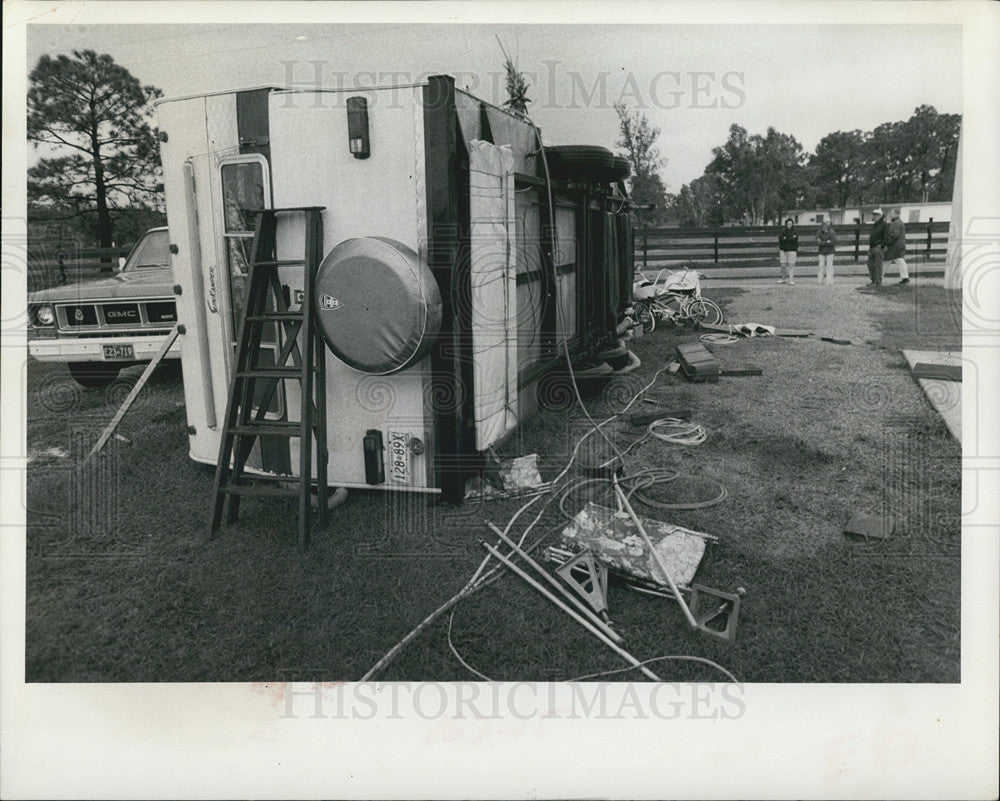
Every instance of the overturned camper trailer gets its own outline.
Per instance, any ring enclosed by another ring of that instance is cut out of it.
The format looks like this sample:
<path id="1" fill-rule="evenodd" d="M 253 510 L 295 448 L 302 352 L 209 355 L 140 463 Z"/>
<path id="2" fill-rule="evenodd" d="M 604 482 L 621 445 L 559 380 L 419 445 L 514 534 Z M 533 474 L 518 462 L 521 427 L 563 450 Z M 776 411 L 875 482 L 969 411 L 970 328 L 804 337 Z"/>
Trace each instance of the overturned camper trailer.
<path id="1" fill-rule="evenodd" d="M 553 370 L 565 369 L 564 350 L 577 362 L 611 346 L 630 298 L 633 259 L 624 166 L 600 148 L 551 149 L 543 162 L 539 132 L 527 121 L 459 90 L 449 76 L 432 76 L 424 84 L 350 90 L 255 89 L 159 101 L 158 119 L 179 324 L 183 326 L 182 364 L 191 458 L 212 465 L 217 459 L 244 296 L 257 208 L 322 206 L 323 260 L 313 287 L 317 321 L 332 352 L 325 375 L 329 485 L 437 492 L 454 501 L 462 497 L 465 479 L 481 468 L 481 454 L 537 409 L 540 385 Z M 299 461 L 298 442 L 262 436 L 247 466 L 270 473 L 294 474 Z M 289 382 L 271 399 L 269 419 L 297 419 L 299 387 Z M 288 264 L 278 269 L 284 294 L 292 309 L 303 297 L 303 267 Z M 302 251 L 303 227 L 291 221 L 278 232 L 277 258 Z M 282 330 L 277 325 L 260 347 L 278 352 Z"/>

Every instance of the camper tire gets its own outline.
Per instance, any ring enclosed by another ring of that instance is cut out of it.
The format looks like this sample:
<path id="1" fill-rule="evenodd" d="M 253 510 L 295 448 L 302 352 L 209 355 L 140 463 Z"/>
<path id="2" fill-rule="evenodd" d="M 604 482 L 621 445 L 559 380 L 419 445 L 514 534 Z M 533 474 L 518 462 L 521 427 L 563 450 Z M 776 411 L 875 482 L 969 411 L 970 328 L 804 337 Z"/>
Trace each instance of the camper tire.
<path id="1" fill-rule="evenodd" d="M 78 384 L 86 388 L 103 388 L 114 382 L 120 372 L 122 365 L 118 363 L 94 362 L 69 362 L 68 368 L 71 375 Z"/>
<path id="2" fill-rule="evenodd" d="M 627 160 L 616 156 L 608 149 L 600 146 L 574 145 L 566 146 L 545 147 L 544 151 L 549 171 L 553 178 L 569 180 L 609 182 L 625 179 L 630 172 Z"/>

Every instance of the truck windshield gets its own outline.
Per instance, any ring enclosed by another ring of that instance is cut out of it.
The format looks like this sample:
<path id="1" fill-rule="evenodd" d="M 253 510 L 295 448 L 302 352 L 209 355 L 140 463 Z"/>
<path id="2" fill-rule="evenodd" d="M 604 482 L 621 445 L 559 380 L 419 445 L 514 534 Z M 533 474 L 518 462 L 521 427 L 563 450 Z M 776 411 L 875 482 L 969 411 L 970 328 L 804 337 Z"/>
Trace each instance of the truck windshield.
<path id="1" fill-rule="evenodd" d="M 147 233 L 132 250 L 122 268 L 122 272 L 139 269 L 170 266 L 169 247 L 169 230 L 154 230 Z"/>

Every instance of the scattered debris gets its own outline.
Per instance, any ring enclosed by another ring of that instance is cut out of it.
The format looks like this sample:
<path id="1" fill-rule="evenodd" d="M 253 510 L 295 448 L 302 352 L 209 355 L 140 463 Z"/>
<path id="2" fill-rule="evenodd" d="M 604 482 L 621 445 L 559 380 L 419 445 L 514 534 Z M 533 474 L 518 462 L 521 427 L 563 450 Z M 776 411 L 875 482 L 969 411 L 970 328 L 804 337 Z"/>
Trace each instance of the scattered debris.
<path id="1" fill-rule="evenodd" d="M 632 665 L 641 670 L 643 674 L 658 682 L 663 680 L 637 659 L 619 646 L 615 641 L 600 628 L 594 625 L 587 619 L 573 609 L 494 548 L 487 543 L 482 542 L 483 547 L 496 559 L 546 598 Z"/>
<path id="2" fill-rule="evenodd" d="M 805 338 L 813 336 L 813 332 L 803 329 L 775 329 L 774 334 L 780 337 L 786 337 Z"/>
<path id="3" fill-rule="evenodd" d="M 608 606 L 607 597 L 607 584 L 608 570 L 605 564 L 595 559 L 593 554 L 589 549 L 574 556 L 556 570 L 557 574 L 597 613 L 608 623 L 607 610 Z M 583 573 L 582 577 L 578 577 L 577 573 Z"/>
<path id="4" fill-rule="evenodd" d="M 729 642 L 735 640 L 739 611 L 741 594 L 739 590 L 735 593 L 727 593 L 694 583 L 691 589 L 690 605 L 692 614 L 696 619 L 699 630 Z M 722 618 L 721 628 L 717 622 L 715 626 L 708 625 Z"/>
<path id="5" fill-rule="evenodd" d="M 746 323 L 737 326 L 735 332 L 747 337 L 763 336 L 771 336 L 775 335 L 776 330 L 773 326 L 756 323 Z"/>
<path id="6" fill-rule="evenodd" d="M 921 362 L 914 365 L 912 371 L 914 378 L 921 379 L 943 380 L 961 382 L 962 380 L 962 366 L 953 364 L 938 364 Z"/>
<path id="7" fill-rule="evenodd" d="M 726 367 L 721 368 L 720 375 L 724 377 L 751 376 L 760 376 L 764 373 L 761 368 L 749 365 L 740 365 L 742 366 Z"/>
<path id="8" fill-rule="evenodd" d="M 479 498 L 490 499 L 517 497 L 546 491 L 550 487 L 542 478 L 538 469 L 537 453 L 498 462 L 498 468 L 482 478 L 477 477 L 469 481 L 465 499 Z"/>
<path id="9" fill-rule="evenodd" d="M 589 502 L 560 533 L 562 545 L 574 553 L 589 550 L 612 570 L 624 576 L 633 577 L 663 585 L 662 581 L 654 575 L 655 564 L 634 523 L 627 514 Z M 693 579 L 705 551 L 706 541 L 713 538 L 708 535 L 663 522 L 643 518 L 643 524 L 655 542 L 655 548 L 679 586 L 688 586 Z"/>
<path id="10" fill-rule="evenodd" d="M 852 344 L 851 340 L 837 338 L 833 337 L 826 336 L 822 336 L 818 338 L 822 341 L 828 342 L 840 345 L 850 345 Z"/>
<path id="11" fill-rule="evenodd" d="M 862 513 L 856 513 L 845 526 L 844 533 L 848 535 L 870 538 L 887 539 L 895 533 L 895 517 Z"/>
<path id="12" fill-rule="evenodd" d="M 962 440 L 962 399 L 963 387 L 961 370 L 963 362 L 961 351 L 950 352 L 921 351 L 904 349 L 902 353 L 915 378 L 931 404 L 939 414 L 956 440 L 961 444 Z M 933 369 L 933 375 L 926 374 Z"/>
<path id="13" fill-rule="evenodd" d="M 690 381 L 698 383 L 703 382 L 717 382 L 719 377 L 719 363 L 705 347 L 701 342 L 692 342 L 677 345 L 676 351 L 681 370 Z"/>
<path id="14" fill-rule="evenodd" d="M 551 587 L 574 606 L 585 617 L 608 637 L 615 642 L 619 644 L 623 641 L 620 635 L 615 632 L 605 620 L 598 617 L 595 612 L 560 584 L 522 549 L 496 526 L 492 523 L 487 523 L 488 527 L 512 550 L 511 556 L 516 554 L 538 575 Z"/>

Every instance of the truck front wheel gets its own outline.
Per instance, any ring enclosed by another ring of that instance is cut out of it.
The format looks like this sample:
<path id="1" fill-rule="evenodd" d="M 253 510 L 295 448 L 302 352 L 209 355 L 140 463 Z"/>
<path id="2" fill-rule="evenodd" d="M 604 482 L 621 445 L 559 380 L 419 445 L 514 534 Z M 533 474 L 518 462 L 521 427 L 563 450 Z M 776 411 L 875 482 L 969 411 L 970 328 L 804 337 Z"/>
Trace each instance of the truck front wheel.
<path id="1" fill-rule="evenodd" d="M 110 362 L 72 362 L 67 364 L 71 375 L 77 383 L 84 387 L 91 388 L 97 388 L 104 387 L 112 383 L 117 377 L 121 369 L 121 365 Z"/>

